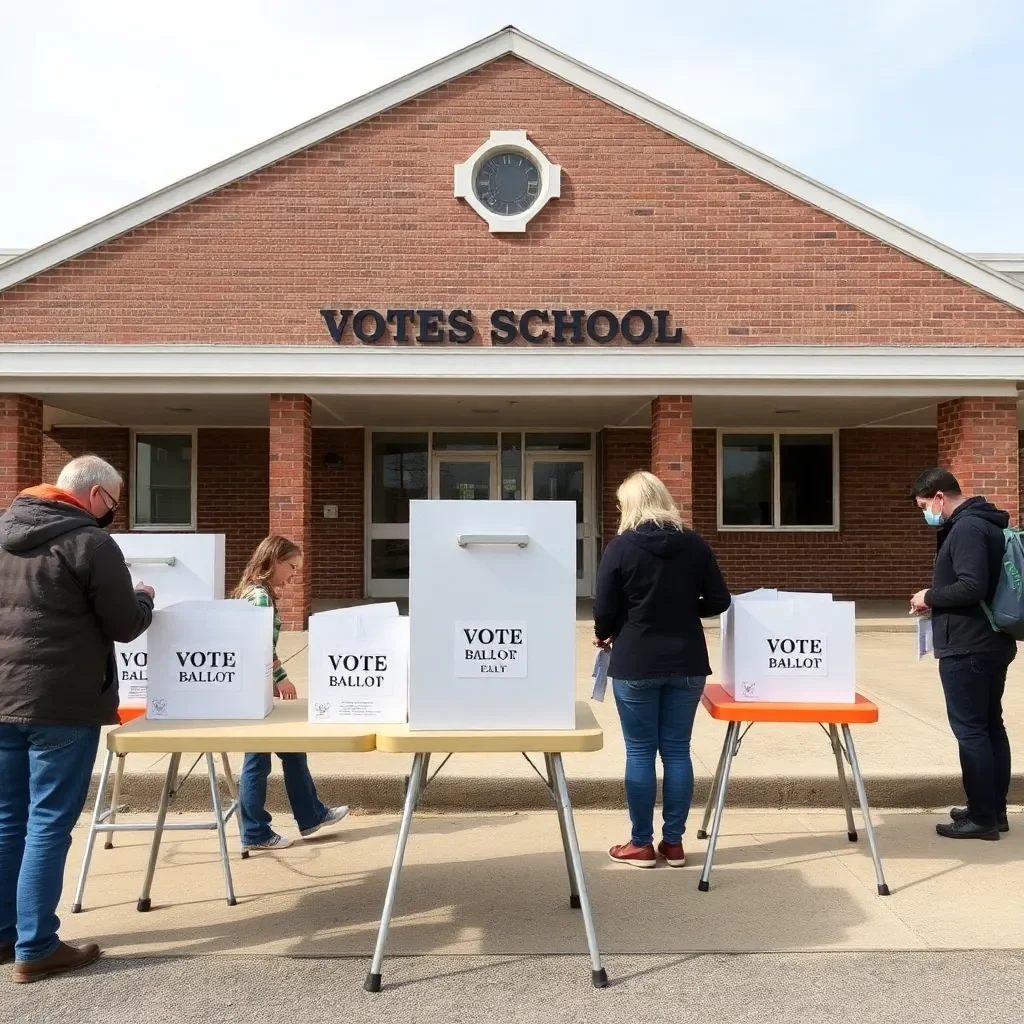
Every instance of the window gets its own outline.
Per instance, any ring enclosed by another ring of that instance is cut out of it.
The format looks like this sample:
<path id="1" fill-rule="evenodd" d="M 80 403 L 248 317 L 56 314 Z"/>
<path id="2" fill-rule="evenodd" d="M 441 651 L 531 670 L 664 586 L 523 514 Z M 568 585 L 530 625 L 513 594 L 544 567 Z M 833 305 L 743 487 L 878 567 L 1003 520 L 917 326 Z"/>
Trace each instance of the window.
<path id="1" fill-rule="evenodd" d="M 136 434 L 134 440 L 134 466 L 132 492 L 133 529 L 175 529 L 190 530 L 195 528 L 194 502 L 195 490 L 194 433 Z"/>
<path id="2" fill-rule="evenodd" d="M 394 524 L 409 523 L 409 501 L 428 498 L 428 435 L 424 433 L 373 433 L 371 458 L 371 523 Z"/>
<path id="3" fill-rule="evenodd" d="M 719 434 L 719 528 L 724 529 L 763 529 L 830 530 L 838 528 L 836 495 L 838 447 L 835 433 L 729 433 Z"/>

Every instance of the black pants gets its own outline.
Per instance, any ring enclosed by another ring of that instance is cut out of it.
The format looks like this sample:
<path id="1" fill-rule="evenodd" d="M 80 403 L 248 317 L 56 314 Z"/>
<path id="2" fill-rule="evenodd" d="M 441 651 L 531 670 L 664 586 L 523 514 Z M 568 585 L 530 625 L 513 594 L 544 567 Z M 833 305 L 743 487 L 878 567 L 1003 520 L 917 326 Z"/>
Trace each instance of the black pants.
<path id="1" fill-rule="evenodd" d="M 950 726 L 958 743 L 963 782 L 971 819 L 979 826 L 995 825 L 998 817 L 1005 813 L 1011 774 L 1011 750 L 1002 717 L 1002 702 L 1008 666 L 1005 658 L 997 655 L 969 655 L 940 658 L 939 670 Z"/>

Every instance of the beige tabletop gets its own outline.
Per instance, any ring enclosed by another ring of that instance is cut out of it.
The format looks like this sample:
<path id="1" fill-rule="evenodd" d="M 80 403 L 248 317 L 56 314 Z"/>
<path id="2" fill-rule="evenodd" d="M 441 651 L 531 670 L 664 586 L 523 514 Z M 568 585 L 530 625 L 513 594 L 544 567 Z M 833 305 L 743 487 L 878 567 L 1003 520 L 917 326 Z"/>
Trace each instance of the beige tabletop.
<path id="1" fill-rule="evenodd" d="M 589 705 L 579 700 L 576 704 L 576 724 L 573 730 L 467 731 L 411 731 L 407 725 L 380 725 L 376 727 L 376 750 L 389 753 L 498 753 L 521 752 L 556 753 L 597 751 L 603 747 L 603 733 Z"/>
<path id="2" fill-rule="evenodd" d="M 307 723 L 308 701 L 300 700 L 276 701 L 270 716 L 261 720 L 150 720 L 139 718 L 109 732 L 107 736 L 108 749 L 117 754 L 140 753 L 185 753 L 306 752 L 317 753 L 362 752 L 374 750 L 376 726 L 367 726 Z"/>

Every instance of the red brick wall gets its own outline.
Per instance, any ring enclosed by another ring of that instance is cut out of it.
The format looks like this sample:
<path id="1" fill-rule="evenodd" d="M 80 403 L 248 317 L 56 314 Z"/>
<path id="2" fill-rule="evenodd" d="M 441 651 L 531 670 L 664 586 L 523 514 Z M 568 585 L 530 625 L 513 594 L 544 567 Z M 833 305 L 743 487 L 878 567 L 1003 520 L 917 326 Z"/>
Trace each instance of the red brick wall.
<path id="1" fill-rule="evenodd" d="M 312 599 L 360 598 L 364 596 L 364 432 L 362 428 L 313 430 L 312 501 L 312 541 L 314 555 L 312 569 Z M 324 519 L 323 506 L 329 504 L 338 506 L 338 519 Z M 337 465 L 326 465 L 328 452 L 338 456 Z"/>
<path id="2" fill-rule="evenodd" d="M 308 395 L 272 394 L 269 399 L 269 524 L 271 533 L 283 535 L 298 545 L 304 554 L 300 568 L 283 594 L 279 606 L 282 623 L 286 629 L 305 629 L 311 598 L 312 562 L 316 555 L 312 548 L 312 451 L 311 400 Z"/>
<path id="3" fill-rule="evenodd" d="M 41 483 L 42 459 L 42 433 L 43 419 L 42 404 L 39 400 L 19 394 L 0 394 L 0 509 L 5 509 L 22 489 Z"/>
<path id="4" fill-rule="evenodd" d="M 693 506 L 693 457 L 692 453 L 693 401 L 689 396 L 659 396 L 651 401 L 651 470 L 666 484 L 685 523 L 691 521 Z"/>
<path id="5" fill-rule="evenodd" d="M 42 478 L 45 482 L 54 483 L 64 465 L 72 459 L 85 454 L 94 454 L 104 459 L 116 468 L 124 480 L 120 504 L 110 528 L 112 532 L 126 532 L 128 528 L 131 497 L 130 462 L 130 433 L 127 428 L 57 427 L 43 435 L 43 465 Z"/>
<path id="6" fill-rule="evenodd" d="M 844 599 L 889 599 L 906 597 L 929 582 L 935 539 L 908 496 L 915 476 L 936 461 L 936 434 L 928 429 L 865 429 L 840 431 L 840 533 L 761 532 L 717 532 L 716 435 L 711 429 L 694 431 L 694 526 L 713 546 L 731 590 L 739 592 L 761 585 L 796 590 L 827 590 Z"/>
<path id="7" fill-rule="evenodd" d="M 199 532 L 226 534 L 225 585 L 228 595 L 237 583 L 253 550 L 269 532 L 269 432 L 265 429 L 217 428 L 197 431 L 197 525 Z"/>
<path id="8" fill-rule="evenodd" d="M 0 295 L 0 340 L 331 345 L 320 307 L 469 307 L 479 322 L 494 308 L 670 309 L 692 345 L 824 344 L 1019 345 L 1024 339 L 1024 315 L 863 233 L 510 55 L 115 239 Z M 494 235 L 466 203 L 452 196 L 452 170 L 503 124 L 521 127 L 564 172 L 561 198 L 550 202 L 523 235 Z"/>
<path id="9" fill-rule="evenodd" d="M 936 433 L 927 429 L 869 429 L 840 431 L 840 533 L 719 532 L 717 528 L 717 479 L 716 432 L 699 428 L 693 432 L 693 525 L 713 546 L 731 589 L 738 592 L 766 585 L 795 590 L 832 590 L 839 598 L 876 599 L 904 598 L 928 582 L 934 553 L 934 532 L 927 529 L 908 497 L 912 481 L 921 470 L 936 463 Z M 632 469 L 650 467 L 650 436 L 646 430 L 606 430 L 602 436 L 602 535 L 606 544 L 617 526 L 615 488 Z"/>
<path id="10" fill-rule="evenodd" d="M 957 478 L 965 495 L 983 495 L 999 507 L 1008 510 L 1016 522 L 1020 501 L 1019 474 L 1019 437 L 1016 399 L 1010 398 L 972 398 L 968 397 L 942 403 L 937 407 L 938 444 L 937 464 L 950 470 Z"/>
<path id="11" fill-rule="evenodd" d="M 603 545 L 607 543 L 617 532 L 619 516 L 617 506 L 616 491 L 624 479 L 633 472 L 640 469 L 651 469 L 651 434 L 649 429 L 625 429 L 607 428 L 601 434 L 601 496 L 600 513 L 601 519 L 600 534 Z"/>

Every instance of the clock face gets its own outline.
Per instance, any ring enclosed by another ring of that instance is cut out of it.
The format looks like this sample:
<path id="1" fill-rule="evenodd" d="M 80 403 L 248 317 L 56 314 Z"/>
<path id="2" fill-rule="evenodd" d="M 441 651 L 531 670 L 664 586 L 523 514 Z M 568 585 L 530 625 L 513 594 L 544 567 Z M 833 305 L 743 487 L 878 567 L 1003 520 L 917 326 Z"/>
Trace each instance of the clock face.
<path id="1" fill-rule="evenodd" d="M 499 215 L 514 216 L 528 209 L 536 200 L 540 192 L 540 171 L 530 158 L 520 152 L 505 152 L 491 155 L 480 165 L 475 175 L 474 190 L 479 200 L 490 210 Z"/>

